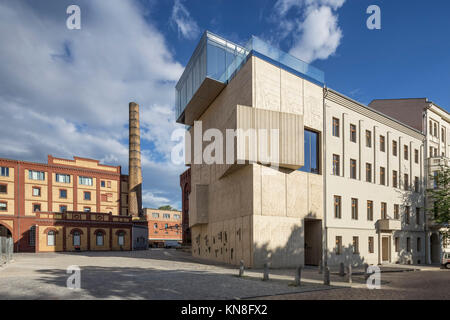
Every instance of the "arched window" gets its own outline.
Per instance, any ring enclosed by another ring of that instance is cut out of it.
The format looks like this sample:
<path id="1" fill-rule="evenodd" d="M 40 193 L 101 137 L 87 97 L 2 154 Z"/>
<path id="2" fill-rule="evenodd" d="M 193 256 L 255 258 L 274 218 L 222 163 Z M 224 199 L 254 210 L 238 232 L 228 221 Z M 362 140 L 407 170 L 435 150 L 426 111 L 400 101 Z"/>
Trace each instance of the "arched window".
<path id="1" fill-rule="evenodd" d="M 47 237 L 47 246 L 55 246 L 55 231 L 51 230 L 49 232 L 48 230 Z"/>
<path id="2" fill-rule="evenodd" d="M 118 245 L 120 246 L 124 246 L 125 235 L 124 232 L 119 232 L 118 237 Z"/>
<path id="3" fill-rule="evenodd" d="M 73 234 L 73 246 L 80 246 L 81 244 L 81 236 L 79 231 L 74 231 Z"/>
<path id="4" fill-rule="evenodd" d="M 104 244 L 104 234 L 102 232 L 98 231 L 96 234 L 96 245 L 99 246 L 103 246 Z"/>

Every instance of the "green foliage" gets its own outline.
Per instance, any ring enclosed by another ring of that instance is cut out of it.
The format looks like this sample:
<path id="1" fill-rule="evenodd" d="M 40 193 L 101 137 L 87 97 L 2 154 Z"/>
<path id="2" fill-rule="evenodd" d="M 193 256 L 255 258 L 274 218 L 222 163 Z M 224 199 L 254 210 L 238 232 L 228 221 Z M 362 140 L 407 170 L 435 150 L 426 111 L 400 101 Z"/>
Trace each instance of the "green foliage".
<path id="1" fill-rule="evenodd" d="M 435 223 L 445 226 L 449 226 L 450 218 L 450 167 L 442 167 L 442 165 L 440 170 L 436 172 L 437 173 L 429 178 L 434 182 L 434 188 L 427 190 L 427 194 L 430 200 L 435 203 L 432 207 L 427 210 L 433 215 Z M 449 233 L 448 228 L 444 235 L 446 239 L 449 235 Z"/>
<path id="2" fill-rule="evenodd" d="M 172 207 L 169 205 L 164 205 L 166 206 L 162 206 L 157 209 L 162 210 L 167 210 L 174 211 L 178 211 L 177 209 Z"/>

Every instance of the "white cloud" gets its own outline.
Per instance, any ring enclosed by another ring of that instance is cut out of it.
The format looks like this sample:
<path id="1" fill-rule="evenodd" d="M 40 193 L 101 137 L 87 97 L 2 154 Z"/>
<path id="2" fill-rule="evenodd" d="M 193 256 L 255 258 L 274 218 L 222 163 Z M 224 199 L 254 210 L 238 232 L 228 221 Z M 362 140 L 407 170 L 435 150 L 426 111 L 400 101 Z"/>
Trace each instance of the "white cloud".
<path id="1" fill-rule="evenodd" d="M 181 2 L 181 0 L 175 0 L 174 5 L 172 9 L 171 21 L 177 28 L 180 35 L 185 38 L 191 40 L 196 39 L 200 31 L 200 30 L 195 20 L 191 16 L 189 12 L 186 8 Z"/>
<path id="2" fill-rule="evenodd" d="M 319 59 L 326 59 L 335 53 L 341 42 L 343 35 L 342 30 L 339 28 L 337 10 L 344 4 L 345 0 L 278 0 L 274 7 L 276 15 L 283 23 L 279 25 L 279 36 L 283 39 L 292 34 L 292 44 L 289 53 L 309 63 Z M 295 14 L 295 18 L 291 17 Z"/>
<path id="3" fill-rule="evenodd" d="M 128 152 L 128 102 L 135 101 L 141 105 L 141 121 L 143 145 L 151 145 L 152 151 L 143 149 L 144 190 L 152 190 L 158 197 L 147 197 L 143 205 L 154 207 L 167 202 L 180 203 L 179 174 L 185 169 L 181 166 L 174 166 L 169 161 L 171 145 L 170 134 L 176 126 L 174 122 L 174 86 L 184 68 L 175 60 L 162 35 L 152 24 L 145 20 L 138 2 L 117 0 L 102 1 L 77 0 L 81 10 L 81 30 L 67 30 L 65 22 L 67 17 L 66 9 L 72 2 L 68 0 L 31 2 L 19 1 L 0 2 L 0 42 L 5 45 L 0 46 L 0 143 L 0 157 L 45 162 L 48 154 L 70 158 L 74 155 L 98 159 L 111 164 L 122 165 L 123 171 L 127 172 Z"/>

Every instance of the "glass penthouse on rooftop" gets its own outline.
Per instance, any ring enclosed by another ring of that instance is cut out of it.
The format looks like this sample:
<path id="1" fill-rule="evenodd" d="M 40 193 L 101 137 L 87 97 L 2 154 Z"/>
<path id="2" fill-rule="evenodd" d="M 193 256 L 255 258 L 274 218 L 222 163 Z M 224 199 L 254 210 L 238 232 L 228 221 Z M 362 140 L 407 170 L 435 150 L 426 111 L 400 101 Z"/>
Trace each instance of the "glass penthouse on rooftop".
<path id="1" fill-rule="evenodd" d="M 223 89 L 245 62 L 253 55 L 282 68 L 301 77 L 320 85 L 324 85 L 324 73 L 318 69 L 274 47 L 254 36 L 253 35 L 245 47 L 237 45 L 208 31 L 205 31 L 176 86 L 176 114 L 177 122 L 192 126 L 194 119 L 201 114 Z M 190 116 L 185 115 L 189 111 Z"/>

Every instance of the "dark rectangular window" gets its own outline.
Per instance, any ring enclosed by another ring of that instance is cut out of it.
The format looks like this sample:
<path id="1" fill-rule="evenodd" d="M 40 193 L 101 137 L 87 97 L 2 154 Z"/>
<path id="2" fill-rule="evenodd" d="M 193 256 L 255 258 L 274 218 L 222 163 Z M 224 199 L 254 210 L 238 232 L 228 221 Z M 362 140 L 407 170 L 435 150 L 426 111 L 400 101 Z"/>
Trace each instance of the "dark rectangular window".
<path id="1" fill-rule="evenodd" d="M 396 204 L 394 206 L 394 219 L 398 220 L 400 219 L 399 206 L 400 205 Z"/>
<path id="2" fill-rule="evenodd" d="M 317 174 L 319 174 L 319 162 L 320 158 L 319 151 L 319 133 L 310 130 L 304 129 L 304 166 L 298 170 L 300 171 Z"/>
<path id="3" fill-rule="evenodd" d="M 385 152 L 385 137 L 381 135 L 380 136 L 380 151 Z"/>
<path id="4" fill-rule="evenodd" d="M 333 127 L 332 132 L 333 136 L 338 137 L 340 136 L 340 120 L 336 118 L 333 118 Z"/>
<path id="5" fill-rule="evenodd" d="M 407 206 L 405 208 L 405 222 L 408 226 L 410 223 L 410 208 L 411 207 Z"/>
<path id="6" fill-rule="evenodd" d="M 372 135 L 370 130 L 366 130 L 366 147 L 371 148 L 372 146 Z"/>
<path id="7" fill-rule="evenodd" d="M 396 141 L 392 141 L 393 155 L 393 156 L 397 156 L 397 149 L 398 151 L 397 147 L 397 143 Z"/>
<path id="8" fill-rule="evenodd" d="M 366 181 L 368 182 L 372 182 L 372 165 L 370 163 L 366 163 Z"/>
<path id="9" fill-rule="evenodd" d="M 336 249 L 336 255 L 340 255 L 342 252 L 342 236 L 336 236 L 336 246 L 335 251 Z"/>
<path id="10" fill-rule="evenodd" d="M 419 225 L 420 225 L 420 219 L 421 209 L 417 207 L 416 210 L 416 224 Z"/>
<path id="11" fill-rule="evenodd" d="M 101 181 L 101 187 L 106 187 L 106 185 L 105 181 Z"/>
<path id="12" fill-rule="evenodd" d="M 353 179 L 357 179 L 357 175 L 356 160 L 352 159 L 350 161 L 350 178 Z"/>
<path id="13" fill-rule="evenodd" d="M 380 167 L 380 183 L 381 185 L 385 185 L 386 184 L 385 181 L 386 183 L 385 178 L 385 169 L 384 167 Z"/>
<path id="14" fill-rule="evenodd" d="M 416 148 L 415 150 L 415 163 L 418 164 L 419 162 L 419 152 Z"/>
<path id="15" fill-rule="evenodd" d="M 352 204 L 352 219 L 354 220 L 358 220 L 358 199 L 352 198 L 351 202 Z"/>
<path id="16" fill-rule="evenodd" d="M 417 239 L 417 252 L 421 252 L 421 248 L 422 244 L 421 239 L 419 236 Z"/>
<path id="17" fill-rule="evenodd" d="M 419 178 L 417 177 L 415 177 L 414 186 L 415 192 L 418 193 L 419 191 Z"/>
<path id="18" fill-rule="evenodd" d="M 367 201 L 367 220 L 369 221 L 373 221 L 373 201 Z"/>
<path id="19" fill-rule="evenodd" d="M 340 219 L 341 219 L 342 206 L 341 205 L 341 197 L 339 196 L 334 196 L 334 208 L 335 218 Z"/>
<path id="20" fill-rule="evenodd" d="M 387 203 L 382 202 L 381 205 L 381 219 L 387 219 Z"/>
<path id="21" fill-rule="evenodd" d="M 67 198 L 67 190 L 63 189 L 61 189 L 59 190 L 60 194 L 60 198 L 65 199 Z"/>
<path id="22" fill-rule="evenodd" d="M 91 193 L 89 192 L 84 192 L 84 200 L 91 200 Z"/>
<path id="23" fill-rule="evenodd" d="M 60 205 L 59 208 L 61 213 L 63 213 L 67 211 L 67 206 L 65 205 Z"/>
<path id="24" fill-rule="evenodd" d="M 393 176 L 392 174 L 393 183 L 393 187 L 396 188 L 398 187 L 398 175 L 396 170 L 393 170 Z"/>
<path id="25" fill-rule="evenodd" d="M 369 253 L 374 253 L 374 237 L 369 237 L 368 240 L 368 245 Z"/>
<path id="26" fill-rule="evenodd" d="M 404 190 L 409 190 L 409 176 L 408 174 L 404 174 Z"/>
<path id="27" fill-rule="evenodd" d="M 355 142 L 355 144 L 357 140 L 356 125 L 352 124 L 350 124 L 350 140 L 351 142 Z"/>
<path id="28" fill-rule="evenodd" d="M 7 185 L 5 184 L 0 184 L 0 193 L 7 193 Z"/>
<path id="29" fill-rule="evenodd" d="M 353 254 L 358 254 L 359 252 L 359 237 L 355 236 L 354 238 L 353 236 Z"/>
<path id="30" fill-rule="evenodd" d="M 41 210 L 41 205 L 39 204 L 33 204 L 33 212 L 40 212 Z"/>
<path id="31" fill-rule="evenodd" d="M 409 157 L 408 153 L 409 155 L 408 146 L 406 145 L 404 145 L 404 159 L 407 160 L 408 160 Z"/>

